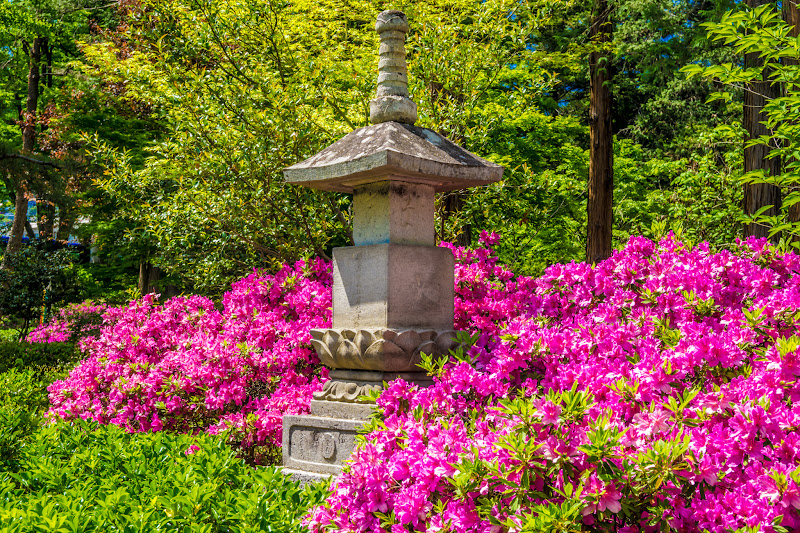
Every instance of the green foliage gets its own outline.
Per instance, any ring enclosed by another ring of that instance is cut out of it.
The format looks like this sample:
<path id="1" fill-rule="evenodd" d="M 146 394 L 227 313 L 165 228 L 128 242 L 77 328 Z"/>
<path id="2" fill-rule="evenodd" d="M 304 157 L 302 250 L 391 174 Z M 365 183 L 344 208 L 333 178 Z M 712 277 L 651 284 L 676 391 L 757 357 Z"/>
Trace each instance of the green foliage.
<path id="1" fill-rule="evenodd" d="M 140 222 L 128 235 L 149 245 L 160 267 L 180 274 L 200 291 L 217 292 L 231 280 L 256 266 L 274 266 L 278 260 L 291 260 L 311 254 L 328 255 L 332 247 L 349 244 L 350 198 L 283 185 L 281 169 L 311 155 L 352 129 L 367 124 L 369 99 L 373 97 L 376 83 L 377 39 L 373 26 L 379 7 L 370 3 L 296 2 L 290 6 L 245 0 L 177 3 L 154 0 L 131 12 L 125 36 L 137 46 L 121 55 L 113 42 L 86 43 L 86 73 L 126 87 L 121 100 L 145 102 L 170 130 L 164 141 L 149 146 L 151 155 L 141 168 L 132 156 L 97 139 L 94 146 L 97 161 L 108 169 L 98 184 L 120 204 L 122 215 Z M 549 83 L 549 74 L 533 62 L 535 51 L 527 46 L 528 35 L 551 18 L 549 3 L 539 1 L 513 2 L 508 1 L 438 0 L 405 6 L 413 25 L 407 44 L 412 91 L 420 106 L 420 124 L 441 131 L 476 152 L 498 160 L 525 150 L 536 152 L 535 139 L 520 142 L 516 127 L 546 126 L 547 119 L 533 111 L 534 100 Z M 451 239 L 459 228 L 456 220 L 447 220 L 439 226 L 442 239 Z"/>
<path id="2" fill-rule="evenodd" d="M 649 159 L 647 150 L 629 141 L 620 141 L 615 146 L 615 192 L 614 213 L 616 246 L 622 246 L 630 235 L 644 235 L 658 240 L 671 230 L 688 242 L 708 241 L 713 245 L 720 246 L 732 243 L 741 232 L 740 222 L 742 189 L 736 185 L 741 176 L 742 145 L 740 128 L 720 126 L 715 128 L 699 127 L 692 137 L 683 140 L 687 155 L 675 158 L 661 156 Z"/>
<path id="3" fill-rule="evenodd" d="M 38 413 L 42 412 L 48 405 L 48 401 L 46 388 L 55 380 L 60 379 L 66 375 L 66 369 L 57 365 L 49 366 L 34 364 L 19 368 L 11 368 L 0 373 L 0 404 L 5 409 Z"/>
<path id="4" fill-rule="evenodd" d="M 441 0 L 377 6 L 361 0 L 345 4 L 330 2 L 263 3 L 256 0 L 149 0 L 117 11 L 118 21 L 104 11 L 103 32 L 74 31 L 83 57 L 70 65 L 81 73 L 64 82 L 64 92 L 50 91 L 57 108 L 65 112 L 53 122 L 70 144 L 90 143 L 90 171 L 99 190 L 85 188 L 75 203 L 93 216 L 81 234 L 99 234 L 104 255 L 126 264 L 146 260 L 181 278 L 182 287 L 213 295 L 256 266 L 268 268 L 309 255 L 329 256 L 332 247 L 350 244 L 351 199 L 344 195 L 321 193 L 283 184 L 281 169 L 311 155 L 368 120 L 368 102 L 375 90 L 377 53 L 374 17 L 381 8 L 405 9 L 412 24 L 407 43 L 410 90 L 419 107 L 419 124 L 441 132 L 472 151 L 506 166 L 504 181 L 492 187 L 463 193 L 461 213 L 448 212 L 444 195 L 437 200 L 437 233 L 440 240 L 454 240 L 466 227 L 474 239 L 484 229 L 504 234 L 500 256 L 519 273 L 538 275 L 547 264 L 584 257 L 588 156 L 588 80 L 585 55 L 596 46 L 587 40 L 591 4 L 577 2 Z M 623 0 L 613 3 L 616 12 L 613 51 L 616 151 L 615 243 L 624 243 L 631 234 L 658 235 L 672 228 L 718 244 L 732 241 L 739 229 L 731 221 L 731 206 L 738 204 L 738 189 L 729 187 L 741 152 L 729 144 L 712 140 L 720 123 L 730 122 L 733 106 L 704 101 L 714 88 L 707 81 L 675 74 L 683 64 L 729 61 L 734 52 L 708 39 L 700 26 L 731 6 L 728 0 L 703 1 Z M 95 286 L 84 296 L 97 299 L 101 291 Z"/>
<path id="5" fill-rule="evenodd" d="M 695 1 L 633 0 L 619 0 L 616 4 L 616 24 L 614 30 L 615 57 L 614 62 L 614 128 L 618 135 L 628 138 L 643 146 L 646 150 L 681 151 L 687 137 L 693 137 L 693 130 L 698 127 L 710 128 L 738 117 L 741 110 L 728 110 L 713 102 L 706 102 L 707 97 L 716 90 L 709 81 L 683 76 L 678 72 L 682 66 L 695 63 L 712 63 L 735 60 L 735 52 L 729 48 L 708 39 L 702 23 L 719 19 L 725 11 L 734 7 L 736 2 L 732 0 Z"/>
<path id="6" fill-rule="evenodd" d="M 327 490 L 321 485 L 301 487 L 289 481 L 275 468 L 252 468 L 236 457 L 231 449 L 215 437 L 204 435 L 195 437 L 162 433 L 130 434 L 113 425 L 99 427 L 84 421 L 70 425 L 57 424 L 42 428 L 23 450 L 17 472 L 0 474 L 0 521 L 8 532 L 192 531 L 205 532 L 303 532 L 300 520 L 308 507 L 320 504 Z"/>
<path id="7" fill-rule="evenodd" d="M 743 5 L 724 14 L 719 21 L 704 24 L 711 39 L 725 44 L 737 54 L 756 54 L 763 60 L 761 65 L 747 68 L 736 62 L 722 62 L 710 65 L 696 64 L 687 66 L 682 69 L 689 77 L 710 79 L 724 84 L 725 89 L 711 96 L 712 101 L 730 102 L 736 93 L 752 83 L 766 81 L 781 85 L 783 95 L 767 101 L 763 110 L 764 122 L 770 134 L 748 141 L 748 146 L 763 145 L 769 147 L 769 158 L 780 158 L 784 171 L 778 176 L 767 176 L 762 169 L 743 175 L 741 181 L 746 184 L 767 183 L 779 186 L 784 194 L 780 214 L 768 217 L 762 213 L 771 206 L 767 206 L 751 216 L 742 217 L 742 222 L 763 224 L 769 227 L 771 237 L 780 236 L 783 249 L 800 248 L 800 223 L 789 213 L 800 200 L 800 133 L 796 121 L 800 107 L 800 46 L 797 38 L 791 36 L 791 28 L 783 19 L 775 4 L 767 3 L 752 9 Z"/>
<path id="8" fill-rule="evenodd" d="M 496 185 L 474 190 L 467 199 L 458 224 L 472 223 L 476 230 L 483 229 L 501 233 L 503 237 L 498 251 L 502 260 L 520 274 L 538 274 L 548 265 L 554 262 L 582 258 L 585 232 L 585 189 L 588 170 L 588 152 L 578 144 L 584 137 L 588 137 L 588 128 L 572 117 L 547 117 L 533 110 L 516 113 L 498 106 L 491 110 L 504 115 L 490 134 L 494 141 L 492 158 L 506 167 L 504 180 Z"/>
<path id="9" fill-rule="evenodd" d="M 65 369 L 38 365 L 22 368 L 12 368 L 0 373 L 0 471 L 9 471 L 17 469 L 20 452 L 41 424 L 43 414 L 48 404 L 47 386 L 57 379 L 63 378 L 66 374 Z M 0 345 L 0 350 L 6 346 Z M 18 362 L 23 360 L 19 357 Z"/>
<path id="10" fill-rule="evenodd" d="M 77 361 L 79 353 L 74 344 L 65 342 L 61 343 L 33 343 L 10 341 L 0 341 L 0 373 L 15 369 L 21 369 L 33 367 L 60 368 L 69 366 Z"/>
<path id="11" fill-rule="evenodd" d="M 75 295 L 69 274 L 69 269 L 72 265 L 72 254 L 66 250 L 49 251 L 30 246 L 6 258 L 7 269 L 0 270 L 0 285 L 3 289 L 0 293 L 0 312 L 4 318 L 13 320 L 12 324 L 20 331 L 19 338 L 23 339 L 31 325 L 39 318 L 42 313 L 49 314 L 52 307 Z"/>
<path id="12" fill-rule="evenodd" d="M 106 303 L 113 305 L 121 305 L 131 300 L 137 285 L 137 266 L 130 261 L 119 259 L 110 264 L 76 264 L 71 270 L 73 284 L 77 293 L 76 300 L 89 300 Z"/>

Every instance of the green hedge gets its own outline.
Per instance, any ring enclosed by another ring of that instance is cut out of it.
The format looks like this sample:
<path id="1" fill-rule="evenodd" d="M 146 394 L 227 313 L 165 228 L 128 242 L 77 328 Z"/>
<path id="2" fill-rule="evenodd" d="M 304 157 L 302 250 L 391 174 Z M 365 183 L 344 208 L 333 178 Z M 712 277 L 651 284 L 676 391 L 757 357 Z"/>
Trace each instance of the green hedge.
<path id="1" fill-rule="evenodd" d="M 56 380 L 65 377 L 67 370 L 48 367 L 30 367 L 21 369 L 13 368 L 0 374 L 0 471 L 16 471 L 21 448 L 28 442 L 41 425 L 43 413 L 48 408 L 48 395 L 47 386 Z"/>
<path id="2" fill-rule="evenodd" d="M 39 367 L 61 367 L 75 363 L 80 355 L 74 343 L 36 343 L 0 341 L 0 373 L 5 372 L 12 368 Z"/>
<path id="3" fill-rule="evenodd" d="M 234 452 L 219 439 L 209 435 L 191 436 L 164 433 L 128 434 L 118 427 L 79 422 L 73 425 L 59 424 L 42 428 L 23 450 L 17 472 L 0 473 L 0 521 L 4 532 L 141 532 L 145 531 L 206 532 L 302 532 L 301 520 L 309 506 L 320 504 L 327 490 L 320 486 L 301 487 L 286 480 L 275 467 L 254 469 L 235 457 Z M 195 453 L 186 454 L 192 444 L 200 447 Z"/>

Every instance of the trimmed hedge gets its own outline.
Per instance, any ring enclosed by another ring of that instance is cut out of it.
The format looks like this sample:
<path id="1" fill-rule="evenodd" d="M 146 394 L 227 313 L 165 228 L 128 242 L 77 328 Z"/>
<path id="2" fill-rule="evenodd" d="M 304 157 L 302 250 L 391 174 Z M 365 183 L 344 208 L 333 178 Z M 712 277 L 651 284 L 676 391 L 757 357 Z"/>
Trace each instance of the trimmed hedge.
<path id="1" fill-rule="evenodd" d="M 24 448 L 17 473 L 0 473 L 0 522 L 7 533 L 45 531 L 52 533 L 169 531 L 216 532 L 304 532 L 301 522 L 309 507 L 321 503 L 327 492 L 325 487 L 310 485 L 303 488 L 285 479 L 277 468 L 251 468 L 217 437 L 206 435 L 193 436 L 158 433 L 130 434 L 114 425 L 102 426 L 90 422 L 76 421 L 69 425 L 62 423 L 42 428 Z"/>
<path id="2" fill-rule="evenodd" d="M 41 367 L 13 368 L 0 374 L 0 471 L 16 471 L 21 450 L 32 437 L 41 425 L 44 412 L 49 405 L 47 388 L 49 384 L 65 375 L 66 369 Z"/>
<path id="3" fill-rule="evenodd" d="M 0 341 L 0 373 L 5 372 L 12 368 L 41 367 L 62 367 L 76 363 L 79 357 L 79 352 L 74 343 L 67 342 L 57 343 L 36 343 Z"/>

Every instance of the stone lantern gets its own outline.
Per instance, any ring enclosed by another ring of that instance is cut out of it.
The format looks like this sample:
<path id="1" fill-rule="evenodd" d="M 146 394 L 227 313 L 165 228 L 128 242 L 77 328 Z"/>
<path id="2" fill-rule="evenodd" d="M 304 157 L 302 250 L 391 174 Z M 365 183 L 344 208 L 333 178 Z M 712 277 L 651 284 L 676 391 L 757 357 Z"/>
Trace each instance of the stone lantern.
<path id="1" fill-rule="evenodd" d="M 451 250 L 435 246 L 434 203 L 435 193 L 488 184 L 501 179 L 504 168 L 470 153 L 434 131 L 413 125 L 417 119 L 416 104 L 409 98 L 404 44 L 409 25 L 403 12 L 391 10 L 379 14 L 375 28 L 381 37 L 377 97 L 370 102 L 370 126 L 355 130 L 317 154 L 284 170 L 285 181 L 321 190 L 352 193 L 353 246 L 333 249 L 333 328 L 311 331 L 313 344 L 323 364 L 330 369 L 330 379 L 311 401 L 311 414 L 283 417 L 283 459 L 285 471 L 305 480 L 337 475 L 355 447 L 355 435 L 372 412 L 372 404 L 362 397 L 398 377 L 424 386 L 431 381 L 418 366 L 422 353 L 438 356 L 457 346 L 454 328 L 454 259 Z"/>

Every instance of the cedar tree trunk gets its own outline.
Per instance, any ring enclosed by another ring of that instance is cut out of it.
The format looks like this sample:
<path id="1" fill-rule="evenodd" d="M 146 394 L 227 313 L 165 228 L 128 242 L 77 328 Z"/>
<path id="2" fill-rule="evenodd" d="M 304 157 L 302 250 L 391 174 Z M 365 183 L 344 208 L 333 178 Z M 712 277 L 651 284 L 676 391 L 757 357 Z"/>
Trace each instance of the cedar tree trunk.
<path id="1" fill-rule="evenodd" d="M 771 134 L 763 123 L 767 118 L 763 111 L 764 106 L 768 100 L 780 96 L 780 83 L 771 83 L 765 70 L 762 80 L 748 84 L 744 94 L 743 117 L 743 125 L 746 132 L 744 142 Z M 780 213 L 781 195 L 780 188 L 771 184 L 745 184 L 744 189 L 744 203 L 743 210 L 745 215 L 752 215 L 764 206 L 772 206 L 763 214 L 771 217 Z M 780 174 L 781 168 L 779 157 L 768 159 L 771 147 L 764 145 L 745 147 L 744 154 L 744 173 L 762 169 L 769 175 L 774 176 Z M 744 236 L 768 237 L 770 227 L 752 223 L 745 225 Z M 756 53 L 745 54 L 744 60 L 745 68 L 761 67 L 763 62 Z M 748 7 L 755 8 L 765 4 L 769 0 L 747 0 Z"/>
<path id="2" fill-rule="evenodd" d="M 590 136 L 590 155 L 587 214 L 587 242 L 586 255 L 588 263 L 596 263 L 610 256 L 612 251 L 613 201 L 613 136 L 612 127 L 611 52 L 602 49 L 591 53 L 589 57 L 590 79 L 590 107 L 589 114 Z M 596 0 L 594 8 L 590 37 L 595 46 L 601 47 L 611 42 L 612 34 L 611 12 L 608 0 Z"/>
<path id="3" fill-rule="evenodd" d="M 798 6 L 798 0 L 783 0 L 783 17 L 785 22 L 792 27 L 790 32 L 790 36 L 795 38 L 800 37 L 800 9 Z M 788 218 L 789 222 L 800 222 L 800 203 L 796 203 L 788 208 Z M 783 58 L 783 62 L 787 65 L 797 65 L 798 61 L 794 59 Z M 798 190 L 798 185 L 791 187 L 794 191 Z"/>
<path id="4" fill-rule="evenodd" d="M 140 264 L 139 273 L 138 288 L 142 296 L 156 291 L 156 285 L 160 278 L 160 270 L 158 267 L 154 266 L 148 262 L 142 261 Z"/>

